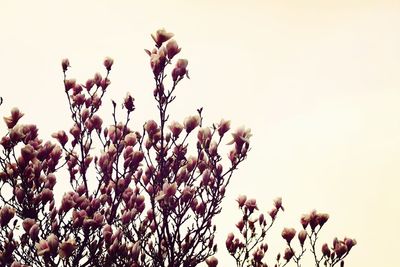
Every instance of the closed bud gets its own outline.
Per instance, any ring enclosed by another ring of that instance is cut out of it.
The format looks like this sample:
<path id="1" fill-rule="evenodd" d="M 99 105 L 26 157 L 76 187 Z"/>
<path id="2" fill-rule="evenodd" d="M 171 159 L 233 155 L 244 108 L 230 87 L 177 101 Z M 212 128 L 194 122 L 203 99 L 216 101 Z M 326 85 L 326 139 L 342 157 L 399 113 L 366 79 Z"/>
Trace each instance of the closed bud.
<path id="1" fill-rule="evenodd" d="M 52 201 L 54 196 L 53 191 L 47 188 L 45 188 L 41 193 L 41 199 L 43 203 L 44 204 L 45 204 L 50 201 Z"/>
<path id="2" fill-rule="evenodd" d="M 307 232 L 305 230 L 301 230 L 298 234 L 298 238 L 301 245 L 303 247 L 305 240 L 307 236 Z"/>
<path id="3" fill-rule="evenodd" d="M 301 217 L 300 221 L 304 229 L 306 229 L 310 221 L 310 216 L 306 214 L 303 214 Z"/>
<path id="4" fill-rule="evenodd" d="M 8 206 L 4 206 L 4 207 L 0 209 L 0 225 L 3 227 L 7 225 L 14 216 L 15 214 L 15 210 L 12 208 Z"/>
<path id="5" fill-rule="evenodd" d="M 62 66 L 63 72 L 67 71 L 68 67 L 70 67 L 70 63 L 68 59 L 66 58 L 64 59 L 63 59 L 61 64 Z"/>
<path id="6" fill-rule="evenodd" d="M 26 233 L 30 233 L 29 232 L 31 228 L 36 222 L 34 219 L 30 218 L 25 218 L 27 219 L 24 219 L 22 223 L 23 229 L 24 229 Z"/>
<path id="7" fill-rule="evenodd" d="M 218 259 L 216 257 L 212 256 L 206 259 L 206 263 L 208 267 L 216 267 L 218 264 Z"/>
<path id="8" fill-rule="evenodd" d="M 37 224 L 33 224 L 35 225 L 32 225 L 29 231 L 29 235 L 32 240 L 37 240 L 39 233 L 39 225 Z"/>
<path id="9" fill-rule="evenodd" d="M 124 100 L 124 107 L 130 112 L 131 112 L 135 109 L 134 100 L 135 100 L 128 92 Z"/>
<path id="10" fill-rule="evenodd" d="M 317 220 L 320 227 L 321 227 L 327 222 L 329 218 L 329 214 L 323 213 L 319 213 L 321 214 L 317 214 Z"/>
<path id="11" fill-rule="evenodd" d="M 110 71 L 112 66 L 114 62 L 114 60 L 112 58 L 108 57 L 105 58 L 103 63 L 105 67 L 107 70 L 108 71 Z"/>
<path id="12" fill-rule="evenodd" d="M 323 256 L 328 257 L 330 257 L 331 253 L 330 248 L 329 250 L 328 244 L 324 243 L 322 246 L 322 250 L 321 248 L 323 255 Z"/>
<path id="13" fill-rule="evenodd" d="M 296 233 L 296 230 L 293 228 L 284 228 L 281 235 L 282 235 L 282 237 L 286 240 L 289 245 L 291 241 L 294 237 Z"/>

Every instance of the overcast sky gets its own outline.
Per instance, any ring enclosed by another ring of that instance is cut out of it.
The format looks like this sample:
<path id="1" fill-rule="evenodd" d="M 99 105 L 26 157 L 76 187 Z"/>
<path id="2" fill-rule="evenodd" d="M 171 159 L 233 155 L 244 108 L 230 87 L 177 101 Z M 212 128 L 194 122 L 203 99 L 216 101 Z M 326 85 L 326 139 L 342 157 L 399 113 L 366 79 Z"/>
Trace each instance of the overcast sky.
<path id="1" fill-rule="evenodd" d="M 0 94 L 6 101 L 0 108 L 2 116 L 7 115 L 12 106 L 17 106 L 26 114 L 23 121 L 37 123 L 43 140 L 59 129 L 69 129 L 71 123 L 63 91 L 60 59 L 69 57 L 72 67 L 69 75 L 83 82 L 97 71 L 103 71 L 102 62 L 106 55 L 115 59 L 107 101 L 111 99 L 121 100 L 129 90 L 138 101 L 134 125 L 139 126 L 146 120 L 157 116 L 152 97 L 152 79 L 147 56 L 142 49 L 152 47 L 151 33 L 162 26 L 173 32 L 182 49 L 181 56 L 188 59 L 191 79 L 181 83 L 175 105 L 170 114 L 179 121 L 203 106 L 206 123 L 218 122 L 221 118 L 231 119 L 234 127 L 245 125 L 253 129 L 252 149 L 247 160 L 233 178 L 222 214 L 218 217 L 221 266 L 233 266 L 224 247 L 225 236 L 234 226 L 239 216 L 234 199 L 240 194 L 256 197 L 262 210 L 269 210 L 275 197 L 282 195 L 286 210 L 269 236 L 271 252 L 281 251 L 286 247 L 280 236 L 283 226 L 293 226 L 300 230 L 299 216 L 315 208 L 331 215 L 322 238 L 330 242 L 336 235 L 340 238 L 347 236 L 357 238 L 358 244 L 349 257 L 346 266 L 362 267 L 375 266 L 398 267 L 400 199 L 400 6 L 398 1 L 200 1 L 25 1 L 0 0 Z M 109 104 L 104 114 L 110 115 Z"/>

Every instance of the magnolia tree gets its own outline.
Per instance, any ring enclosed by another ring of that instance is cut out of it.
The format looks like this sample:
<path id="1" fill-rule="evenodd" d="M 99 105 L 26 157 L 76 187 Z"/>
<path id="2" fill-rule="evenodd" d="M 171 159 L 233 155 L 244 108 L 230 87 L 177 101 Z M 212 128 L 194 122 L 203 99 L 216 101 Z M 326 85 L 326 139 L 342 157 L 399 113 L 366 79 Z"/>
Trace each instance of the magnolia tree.
<path id="1" fill-rule="evenodd" d="M 38 129 L 35 125 L 18 123 L 24 114 L 17 108 L 11 109 L 11 115 L 3 118 L 9 131 L 1 138 L 0 173 L 0 266 L 189 266 L 195 266 L 204 262 L 211 267 L 217 266 L 215 235 L 216 231 L 215 218 L 221 211 L 221 204 L 233 173 L 247 156 L 251 134 L 249 129 L 239 128 L 226 137 L 230 131 L 230 121 L 223 120 L 210 126 L 204 126 L 201 109 L 181 122 L 169 120 L 168 106 L 175 101 L 175 89 L 188 75 L 186 59 L 175 59 L 181 50 L 171 34 L 162 29 L 151 35 L 156 45 L 152 50 L 145 50 L 150 58 L 150 64 L 155 83 L 153 94 L 159 117 L 144 123 L 142 129 L 134 130 L 129 126 L 135 107 L 134 98 L 128 93 L 122 102 L 123 118 L 117 118 L 116 114 L 119 107 L 113 100 L 112 124 L 106 126 L 98 114 L 110 83 L 109 76 L 114 61 L 110 58 L 104 59 L 105 75 L 97 73 L 83 84 L 66 77 L 70 64 L 66 58 L 62 62 L 65 92 L 72 119 L 69 131 L 60 130 L 52 135 L 54 141 L 42 141 L 38 135 Z M 278 212 L 283 209 L 281 200 L 276 200 L 274 209 L 269 214 L 272 220 L 268 223 L 262 214 L 256 217 L 257 207 L 255 200 L 240 196 L 238 202 L 243 215 L 237 226 L 242 238 L 236 238 L 231 232 L 226 241 L 226 248 L 236 261 L 237 266 L 267 266 L 263 259 L 268 247 L 265 241 L 266 231 L 272 226 Z M 284 229 L 282 235 L 288 245 L 282 260 L 279 254 L 275 266 L 283 266 L 292 260 L 299 266 L 301 257 L 306 251 L 304 244 L 307 237 L 317 265 L 333 266 L 344 258 L 355 243 L 354 239 L 334 240 L 333 247 L 322 244 L 322 256 L 318 256 L 316 242 L 319 231 L 328 218 L 326 214 L 312 213 L 301 218 L 304 229 L 299 232 L 300 250 L 296 253 L 291 242 L 296 233 L 294 229 Z M 58 180 L 69 181 L 70 187 L 63 195 L 60 203 L 56 203 L 54 192 Z"/>

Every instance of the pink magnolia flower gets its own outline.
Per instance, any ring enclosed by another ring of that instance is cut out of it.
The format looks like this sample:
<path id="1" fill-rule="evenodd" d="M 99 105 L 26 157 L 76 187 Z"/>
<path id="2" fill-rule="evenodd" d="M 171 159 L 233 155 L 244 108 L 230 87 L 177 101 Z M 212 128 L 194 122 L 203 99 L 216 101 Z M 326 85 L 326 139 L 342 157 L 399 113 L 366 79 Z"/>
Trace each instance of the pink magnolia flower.
<path id="1" fill-rule="evenodd" d="M 68 59 L 66 58 L 64 59 L 63 59 L 61 64 L 62 66 L 62 68 L 64 72 L 67 71 L 68 67 L 70 67 L 70 63 Z"/>
<path id="2" fill-rule="evenodd" d="M 218 125 L 218 133 L 221 137 L 227 132 L 230 130 L 230 126 L 231 122 L 228 120 L 221 119 L 220 123 Z"/>
<path id="3" fill-rule="evenodd" d="M 61 258 L 66 258 L 72 255 L 73 251 L 78 247 L 75 240 L 71 239 L 67 239 L 69 240 L 63 242 L 60 244 L 58 253 Z"/>
<path id="4" fill-rule="evenodd" d="M 50 249 L 47 241 L 45 240 L 40 240 L 38 244 L 37 242 L 35 248 L 36 246 L 38 256 L 44 256 L 46 254 L 50 253 Z"/>
<path id="5" fill-rule="evenodd" d="M 289 245 L 291 241 L 294 237 L 296 233 L 296 230 L 293 228 L 284 228 L 281 235 L 282 235 L 282 237 L 286 240 Z"/>
<path id="6" fill-rule="evenodd" d="M 303 230 L 301 230 L 298 234 L 298 238 L 301 245 L 303 247 L 305 240 L 307 236 L 307 231 Z"/>
<path id="7" fill-rule="evenodd" d="M 185 118 L 184 123 L 184 127 L 187 133 L 189 133 L 198 126 L 199 126 L 200 122 L 201 119 L 199 115 L 193 115 L 195 116 L 190 116 Z"/>
<path id="8" fill-rule="evenodd" d="M 284 254 L 283 258 L 288 262 L 289 262 L 294 255 L 294 251 L 293 253 L 292 249 L 288 248 L 286 248 Z"/>
<path id="9" fill-rule="evenodd" d="M 237 201 L 240 208 L 243 207 L 243 206 L 245 203 L 247 199 L 247 196 L 245 195 L 240 195 L 236 201 Z"/>
<path id="10" fill-rule="evenodd" d="M 208 267 L 216 267 L 218 264 L 218 259 L 216 257 L 212 256 L 206 259 L 206 263 Z"/>
<path id="11" fill-rule="evenodd" d="M 245 203 L 244 202 L 244 206 L 250 211 L 251 214 L 255 209 L 258 210 L 258 208 L 256 203 L 256 199 L 247 199 Z"/>
<path id="12" fill-rule="evenodd" d="M 114 62 L 114 60 L 112 58 L 108 57 L 105 58 L 103 63 L 105 67 L 107 70 L 108 71 L 110 71 L 112 66 Z"/>
<path id="13" fill-rule="evenodd" d="M 151 36 L 155 42 L 158 47 L 159 47 L 165 42 L 172 38 L 174 35 L 173 33 L 167 32 L 164 28 L 160 28 L 162 29 L 157 30 L 155 34 L 151 34 Z"/>
<path id="14" fill-rule="evenodd" d="M 24 114 L 20 112 L 18 108 L 14 107 L 11 111 L 11 116 L 7 117 L 3 117 L 4 121 L 9 129 L 13 128 L 18 122 L 19 120 Z"/>
<path id="15" fill-rule="evenodd" d="M 181 48 L 179 48 L 177 43 L 174 39 L 170 40 L 169 41 L 166 45 L 167 55 L 169 59 L 171 59 L 177 54 L 181 51 Z"/>
<path id="16" fill-rule="evenodd" d="M 4 206 L 6 207 L 0 208 L 0 225 L 3 226 L 7 225 L 14 216 L 15 214 L 15 209 L 8 206 Z"/>

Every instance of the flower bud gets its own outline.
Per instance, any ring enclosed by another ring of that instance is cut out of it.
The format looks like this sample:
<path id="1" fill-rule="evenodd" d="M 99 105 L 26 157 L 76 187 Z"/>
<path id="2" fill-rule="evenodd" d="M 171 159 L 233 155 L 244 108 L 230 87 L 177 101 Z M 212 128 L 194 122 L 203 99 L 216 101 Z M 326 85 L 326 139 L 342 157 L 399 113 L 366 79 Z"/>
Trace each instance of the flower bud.
<path id="1" fill-rule="evenodd" d="M 317 214 L 317 220 L 320 227 L 321 227 L 327 222 L 329 218 L 329 214 L 323 213 L 319 214 Z"/>
<path id="2" fill-rule="evenodd" d="M 70 63 L 68 59 L 66 58 L 62 60 L 62 65 L 61 63 L 63 71 L 63 72 L 67 71 L 68 67 L 70 67 Z"/>
<path id="3" fill-rule="evenodd" d="M 45 204 L 50 201 L 53 200 L 54 195 L 52 190 L 51 190 L 47 188 L 45 188 L 41 193 L 41 199 L 43 203 L 44 204 Z"/>
<path id="4" fill-rule="evenodd" d="M 265 254 L 263 250 L 259 248 L 255 251 L 254 251 L 252 255 L 255 262 L 257 263 L 261 263 L 261 261 L 264 257 Z"/>
<path id="5" fill-rule="evenodd" d="M 323 256 L 328 257 L 330 257 L 331 253 L 331 252 L 327 244 L 325 242 L 322 246 L 322 250 L 321 248 L 323 255 Z"/>
<path id="6" fill-rule="evenodd" d="M 303 214 L 301 217 L 300 221 L 304 229 L 306 229 L 310 221 L 310 216 L 306 214 Z"/>
<path id="7" fill-rule="evenodd" d="M 301 245 L 303 247 L 305 240 L 307 236 L 307 232 L 305 230 L 301 230 L 298 234 L 298 238 Z"/>
<path id="8" fill-rule="evenodd" d="M 212 256 L 206 259 L 206 263 L 208 267 L 216 267 L 218 264 L 218 259 L 216 257 Z"/>
<path id="9" fill-rule="evenodd" d="M 158 126 L 156 122 L 154 120 L 150 120 L 146 122 L 145 127 L 146 132 L 150 135 L 148 136 L 153 136 L 158 130 Z"/>
<path id="10" fill-rule="evenodd" d="M 103 121 L 99 116 L 95 114 L 95 115 L 92 116 L 91 121 L 94 129 L 99 130 L 101 130 L 101 128 Z"/>
<path id="11" fill-rule="evenodd" d="M 124 139 L 126 147 L 127 146 L 133 146 L 135 145 L 137 141 L 137 137 L 135 133 L 130 133 L 126 135 Z"/>
<path id="12" fill-rule="evenodd" d="M 12 208 L 8 206 L 4 206 L 4 207 L 0 209 L 0 225 L 3 227 L 7 225 L 14 216 L 15 214 L 15 210 Z"/>
<path id="13" fill-rule="evenodd" d="M 39 230 L 39 226 L 38 224 L 34 224 L 34 226 L 33 224 L 29 231 L 29 235 L 32 240 L 37 240 L 38 238 L 39 232 L 40 228 Z"/>
<path id="14" fill-rule="evenodd" d="M 23 229 L 24 229 L 26 233 L 30 233 L 29 232 L 31 228 L 36 222 L 34 219 L 30 218 L 25 218 L 27 219 L 24 219 L 22 223 Z"/>
<path id="15" fill-rule="evenodd" d="M 353 246 L 357 244 L 357 241 L 354 239 L 346 238 L 345 237 L 344 242 L 348 249 L 349 252 L 350 250 Z"/>
<path id="16" fill-rule="evenodd" d="M 282 235 L 282 237 L 286 240 L 289 245 L 291 241 L 294 237 L 296 233 L 296 230 L 293 228 L 284 228 L 281 235 Z"/>
<path id="17" fill-rule="evenodd" d="M 103 65 L 104 63 L 104 65 L 108 72 L 109 71 L 110 71 L 114 61 L 112 58 L 108 57 L 107 56 L 104 60 Z"/>
<path id="18" fill-rule="evenodd" d="M 128 92 L 124 100 L 124 107 L 130 112 L 131 112 L 135 109 L 134 100 L 135 100 Z"/>

